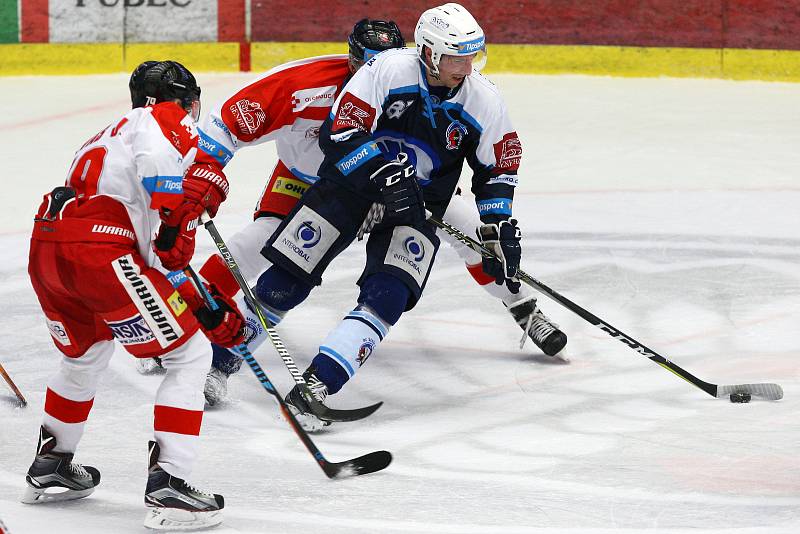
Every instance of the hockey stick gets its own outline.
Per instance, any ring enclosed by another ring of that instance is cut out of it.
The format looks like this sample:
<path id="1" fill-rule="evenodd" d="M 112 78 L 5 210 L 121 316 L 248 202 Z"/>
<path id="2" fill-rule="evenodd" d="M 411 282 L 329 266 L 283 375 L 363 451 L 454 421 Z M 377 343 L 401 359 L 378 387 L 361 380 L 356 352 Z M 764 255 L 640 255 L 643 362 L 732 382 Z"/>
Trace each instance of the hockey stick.
<path id="1" fill-rule="evenodd" d="M 20 402 L 20 406 L 23 407 L 27 405 L 27 401 L 26 400 L 11 378 L 0 363 L 0 373 L 3 377 Z"/>
<path id="2" fill-rule="evenodd" d="M 328 478 L 342 478 L 367 474 L 385 469 L 392 462 L 392 455 L 387 451 L 377 451 L 343 462 L 331 462 L 326 459 L 287 407 L 283 397 L 277 390 L 253 356 L 244 344 L 237 348 L 249 365 L 265 390 L 273 396 L 283 414 L 307 449 L 315 459 Z M 190 276 L 196 288 L 203 296 L 208 306 L 213 310 L 217 309 L 217 305 L 190 265 L 184 271 Z"/>
<path id="3" fill-rule="evenodd" d="M 201 222 L 209 232 L 228 268 L 242 290 L 247 304 L 257 315 L 262 326 L 267 333 L 268 337 L 292 376 L 295 382 L 300 388 L 303 397 L 314 414 L 320 419 L 333 422 L 347 422 L 359 420 L 367 417 L 376 411 L 383 403 L 379 402 L 365 407 L 353 409 L 336 409 L 327 407 L 316 399 L 310 391 L 303 377 L 274 327 L 271 326 L 264 312 L 241 273 L 239 267 L 216 228 L 212 220 L 205 214 L 201 218 Z M 250 361 L 242 354 L 246 362 L 250 365 Z"/>
<path id="4" fill-rule="evenodd" d="M 555 291 L 526 273 L 520 269 L 517 274 L 517 278 L 574 313 L 620 342 L 663 367 L 669 371 L 712 396 L 719 398 L 725 398 L 732 394 L 750 394 L 762 397 L 767 400 L 780 400 L 783 396 L 783 391 L 780 385 L 772 383 L 726 385 L 718 385 L 703 381 L 636 340 Z M 431 217 L 427 219 L 435 226 L 443 230 L 484 257 L 496 259 L 496 255 L 474 239 L 466 235 L 458 229 L 448 223 Z"/>

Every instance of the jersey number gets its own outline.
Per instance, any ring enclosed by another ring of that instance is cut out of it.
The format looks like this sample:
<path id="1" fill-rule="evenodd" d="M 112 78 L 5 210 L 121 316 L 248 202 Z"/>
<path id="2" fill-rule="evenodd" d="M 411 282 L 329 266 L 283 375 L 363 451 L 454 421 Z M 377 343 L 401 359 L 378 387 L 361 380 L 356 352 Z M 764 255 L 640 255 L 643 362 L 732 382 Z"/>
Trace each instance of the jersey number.
<path id="1" fill-rule="evenodd" d="M 92 149 L 82 154 L 75 164 L 72 172 L 70 176 L 68 185 L 76 191 L 76 195 L 78 199 L 86 199 L 97 194 L 98 182 L 103 170 L 103 166 L 107 151 L 106 147 L 100 146 Z"/>

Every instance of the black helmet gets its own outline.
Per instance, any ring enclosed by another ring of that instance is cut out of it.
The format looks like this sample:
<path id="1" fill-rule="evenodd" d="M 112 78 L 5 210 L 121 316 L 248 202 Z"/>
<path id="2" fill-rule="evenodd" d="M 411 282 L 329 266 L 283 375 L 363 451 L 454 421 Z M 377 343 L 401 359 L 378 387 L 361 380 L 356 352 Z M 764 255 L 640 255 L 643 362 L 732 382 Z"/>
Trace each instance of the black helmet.
<path id="1" fill-rule="evenodd" d="M 179 99 L 182 106 L 188 111 L 192 106 L 192 102 L 199 100 L 201 90 L 191 72 L 180 63 L 173 61 L 145 61 L 134 70 L 130 78 L 129 87 L 131 96 L 132 108 L 141 107 L 161 102 Z"/>
<path id="2" fill-rule="evenodd" d="M 379 52 L 390 49 L 404 47 L 406 43 L 397 24 L 393 21 L 373 20 L 365 18 L 355 24 L 348 40 L 350 60 L 360 63 L 367 61 L 373 56 Z"/>

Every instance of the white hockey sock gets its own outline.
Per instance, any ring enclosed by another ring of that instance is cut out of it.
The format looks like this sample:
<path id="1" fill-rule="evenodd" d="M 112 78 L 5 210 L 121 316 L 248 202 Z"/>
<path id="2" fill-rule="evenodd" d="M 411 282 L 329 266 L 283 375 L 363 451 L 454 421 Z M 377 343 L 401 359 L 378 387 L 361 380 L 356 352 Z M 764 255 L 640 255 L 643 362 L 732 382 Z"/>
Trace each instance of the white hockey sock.
<path id="1" fill-rule="evenodd" d="M 255 352 L 257 348 L 267 340 L 268 336 L 257 313 L 250 308 L 245 301 L 243 293 L 240 291 L 235 298 L 236 304 L 242 312 L 246 322 L 245 341 L 250 352 Z M 277 312 L 269 308 L 262 304 L 261 308 L 265 315 L 271 327 L 277 326 L 281 321 L 287 312 Z"/>
<path id="2" fill-rule="evenodd" d="M 330 332 L 319 348 L 319 352 L 331 358 L 345 370 L 351 379 L 357 369 L 362 366 L 378 345 L 388 334 L 390 326 L 383 321 L 367 307 L 359 306 L 350 312 L 334 330 Z"/>

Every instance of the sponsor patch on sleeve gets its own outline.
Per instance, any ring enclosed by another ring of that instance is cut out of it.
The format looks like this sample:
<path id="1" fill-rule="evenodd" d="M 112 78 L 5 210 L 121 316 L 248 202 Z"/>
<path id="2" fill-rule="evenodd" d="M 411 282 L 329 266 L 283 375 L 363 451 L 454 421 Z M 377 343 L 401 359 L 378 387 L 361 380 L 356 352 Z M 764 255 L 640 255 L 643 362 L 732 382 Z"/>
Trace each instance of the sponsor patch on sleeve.
<path id="1" fill-rule="evenodd" d="M 502 175 L 493 176 L 488 180 L 487 185 L 500 184 L 509 185 L 507 186 L 516 187 L 519 181 L 518 176 L 514 175 L 504 174 L 500 174 Z"/>
<path id="2" fill-rule="evenodd" d="M 213 158 L 224 167 L 232 159 L 233 153 L 221 144 L 205 133 L 201 129 L 199 132 L 198 148 Z"/>
<path id="3" fill-rule="evenodd" d="M 338 132 L 342 130 L 350 129 L 354 128 L 366 132 L 370 132 L 376 116 L 376 110 L 367 103 L 350 93 L 346 93 L 341 100 L 338 107 L 332 127 L 332 132 Z"/>
<path id="4" fill-rule="evenodd" d="M 510 132 L 503 137 L 500 141 L 494 144 L 494 149 L 496 161 L 495 168 L 507 171 L 514 171 L 518 170 L 521 161 L 522 153 L 522 146 L 516 132 Z"/>
<path id="5" fill-rule="evenodd" d="M 507 215 L 512 215 L 512 200 L 504 198 L 494 198 L 485 200 L 477 201 L 478 210 L 480 215 L 492 214 Z"/>
<path id="6" fill-rule="evenodd" d="M 380 150 L 375 142 L 369 142 L 362 145 L 347 155 L 338 162 L 337 161 L 336 166 L 343 175 L 347 176 L 362 165 L 367 161 L 376 156 L 381 154 Z"/>

